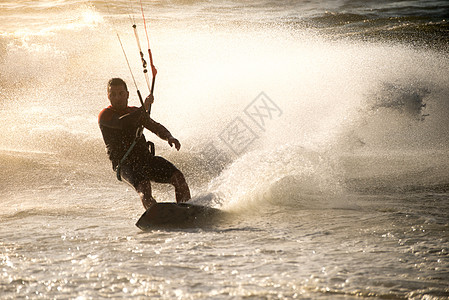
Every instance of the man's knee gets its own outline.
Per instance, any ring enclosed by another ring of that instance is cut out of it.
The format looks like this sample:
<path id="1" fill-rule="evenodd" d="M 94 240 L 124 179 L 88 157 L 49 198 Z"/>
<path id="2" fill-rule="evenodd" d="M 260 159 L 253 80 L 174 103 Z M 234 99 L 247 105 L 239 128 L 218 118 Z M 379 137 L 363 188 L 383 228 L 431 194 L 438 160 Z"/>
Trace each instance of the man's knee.
<path id="1" fill-rule="evenodd" d="M 173 173 L 173 174 L 171 178 L 171 182 L 173 185 L 177 185 L 184 184 L 186 181 L 184 176 L 181 171 L 177 170 Z"/>
<path id="2" fill-rule="evenodd" d="M 147 194 L 151 195 L 151 182 L 149 181 L 142 181 L 136 186 L 136 190 L 138 193 Z"/>

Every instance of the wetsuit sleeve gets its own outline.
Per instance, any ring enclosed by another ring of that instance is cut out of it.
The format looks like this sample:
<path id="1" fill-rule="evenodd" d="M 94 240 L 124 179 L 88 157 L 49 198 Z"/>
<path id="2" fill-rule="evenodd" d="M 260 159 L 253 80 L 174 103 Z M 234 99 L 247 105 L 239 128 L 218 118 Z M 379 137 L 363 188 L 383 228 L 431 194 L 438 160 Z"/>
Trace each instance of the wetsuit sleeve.
<path id="1" fill-rule="evenodd" d="M 113 164 L 113 168 L 118 165 L 118 163 L 122 157 L 122 154 L 124 150 L 121 144 L 120 138 L 122 134 L 121 130 L 108 127 L 104 126 L 100 124 L 100 129 L 102 133 L 103 139 L 105 143 L 107 152 L 109 158 Z"/>
<path id="2" fill-rule="evenodd" d="M 116 129 L 122 129 L 122 125 L 119 119 L 119 116 L 109 109 L 105 107 L 105 109 L 101 111 L 98 118 L 98 122 L 100 126 L 100 127 L 104 127 Z"/>
<path id="3" fill-rule="evenodd" d="M 167 140 L 172 137 L 171 133 L 161 124 L 148 117 L 146 118 L 144 118 L 143 126 L 146 128 L 157 135 L 159 137 L 164 140 Z"/>

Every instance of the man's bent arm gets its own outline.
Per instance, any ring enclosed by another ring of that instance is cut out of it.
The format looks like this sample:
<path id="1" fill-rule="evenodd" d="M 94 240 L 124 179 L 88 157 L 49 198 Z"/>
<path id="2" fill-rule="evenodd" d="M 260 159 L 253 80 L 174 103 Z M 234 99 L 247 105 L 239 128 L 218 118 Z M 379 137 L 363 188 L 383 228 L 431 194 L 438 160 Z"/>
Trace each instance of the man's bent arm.
<path id="1" fill-rule="evenodd" d="M 173 138 L 173 137 L 169 131 L 161 124 L 157 122 L 150 118 L 145 118 L 143 123 L 144 127 L 154 133 L 160 138 L 167 141 L 171 138 Z"/>

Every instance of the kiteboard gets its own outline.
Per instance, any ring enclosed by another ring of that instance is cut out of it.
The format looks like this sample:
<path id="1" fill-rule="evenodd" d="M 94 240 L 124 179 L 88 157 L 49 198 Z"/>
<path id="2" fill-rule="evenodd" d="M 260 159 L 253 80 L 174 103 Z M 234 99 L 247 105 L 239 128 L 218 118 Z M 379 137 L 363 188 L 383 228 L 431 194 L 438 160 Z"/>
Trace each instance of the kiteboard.
<path id="1" fill-rule="evenodd" d="M 223 212 L 219 209 L 200 205 L 185 203 L 155 203 L 149 207 L 136 223 L 137 227 L 143 230 L 147 230 L 156 227 L 167 226 L 193 225 L 209 220 Z"/>

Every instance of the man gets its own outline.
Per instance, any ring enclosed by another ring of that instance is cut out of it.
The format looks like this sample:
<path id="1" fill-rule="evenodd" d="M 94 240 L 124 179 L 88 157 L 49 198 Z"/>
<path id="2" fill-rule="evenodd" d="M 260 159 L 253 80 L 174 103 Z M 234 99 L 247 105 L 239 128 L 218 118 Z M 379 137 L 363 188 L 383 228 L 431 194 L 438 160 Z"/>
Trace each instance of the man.
<path id="1" fill-rule="evenodd" d="M 101 111 L 99 115 L 99 124 L 107 150 L 108 155 L 114 169 L 122 179 L 135 188 L 141 198 L 145 210 L 157 201 L 152 197 L 151 186 L 151 181 L 162 183 L 169 183 L 174 186 L 177 203 L 188 201 L 191 197 L 189 188 L 183 174 L 173 164 L 161 157 L 153 155 L 149 150 L 148 144 L 143 134 L 136 138 L 136 132 L 141 125 L 168 142 L 170 146 L 174 146 L 179 151 L 181 145 L 164 126 L 154 121 L 143 108 L 133 107 L 128 106 L 129 93 L 125 82 L 119 78 L 113 78 L 108 82 L 107 93 L 111 105 Z M 144 107 L 146 111 L 154 99 L 152 94 L 145 99 Z M 123 158 L 135 140 L 135 144 L 124 160 Z"/>

